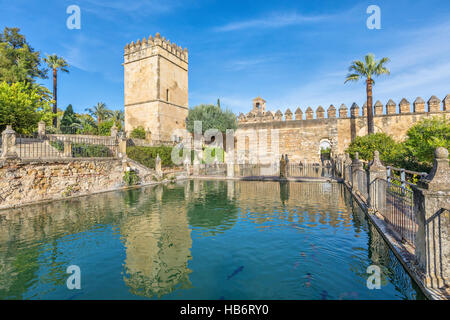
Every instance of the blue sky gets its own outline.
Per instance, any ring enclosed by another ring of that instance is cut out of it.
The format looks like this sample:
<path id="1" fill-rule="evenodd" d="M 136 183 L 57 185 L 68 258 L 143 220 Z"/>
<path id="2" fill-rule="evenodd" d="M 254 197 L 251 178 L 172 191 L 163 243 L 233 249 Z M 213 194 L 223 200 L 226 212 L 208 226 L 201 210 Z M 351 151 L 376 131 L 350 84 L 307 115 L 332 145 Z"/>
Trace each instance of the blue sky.
<path id="1" fill-rule="evenodd" d="M 363 82 L 343 85 L 347 69 L 352 60 L 362 59 L 365 54 L 371 52 L 378 58 L 385 56 L 390 58 L 391 77 L 379 77 L 374 88 L 374 98 L 386 103 L 391 97 L 397 103 L 405 96 L 411 103 L 418 95 L 427 100 L 433 93 L 441 99 L 450 92 L 450 2 L 446 0 L 406 1 L 351 1 L 347 0 L 271 1 L 154 0 L 150 1 L 93 0 L 75 1 L 0 0 L 0 27 L 19 27 L 31 46 L 45 54 L 57 54 L 66 58 L 71 66 L 69 74 L 60 74 L 58 80 L 58 105 L 64 109 L 70 102 L 78 113 L 102 100 L 112 109 L 123 109 L 123 48 L 125 44 L 159 32 L 168 39 L 189 50 L 189 106 L 205 103 L 215 103 L 220 97 L 222 106 L 230 108 L 236 113 L 250 111 L 253 97 L 260 96 L 267 100 L 267 110 L 290 109 L 335 105 L 357 103 L 361 106 L 364 102 L 365 90 Z M 378 5 L 381 9 L 381 30 L 370 30 L 365 26 L 368 15 L 365 11 L 369 5 Z M 81 30 L 68 30 L 66 8 L 73 3 L 81 8 Z M 52 88 L 50 79 L 39 81 Z"/>

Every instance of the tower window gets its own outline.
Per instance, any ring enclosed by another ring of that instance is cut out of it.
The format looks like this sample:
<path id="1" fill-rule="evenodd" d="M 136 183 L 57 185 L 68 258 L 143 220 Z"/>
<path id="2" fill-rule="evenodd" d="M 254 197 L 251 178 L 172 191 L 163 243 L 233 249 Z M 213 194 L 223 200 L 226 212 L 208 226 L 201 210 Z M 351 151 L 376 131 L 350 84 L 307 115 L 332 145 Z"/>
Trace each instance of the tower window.
<path id="1" fill-rule="evenodd" d="M 256 109 L 260 110 L 258 109 L 260 109 L 260 104 L 258 101 L 256 104 Z"/>

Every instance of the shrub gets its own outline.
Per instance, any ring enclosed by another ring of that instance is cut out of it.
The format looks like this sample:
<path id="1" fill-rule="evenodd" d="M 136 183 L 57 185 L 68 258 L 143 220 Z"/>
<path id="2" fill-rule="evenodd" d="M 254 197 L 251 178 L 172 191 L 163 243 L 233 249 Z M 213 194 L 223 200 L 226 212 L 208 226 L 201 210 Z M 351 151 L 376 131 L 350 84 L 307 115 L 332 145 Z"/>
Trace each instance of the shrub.
<path id="1" fill-rule="evenodd" d="M 353 140 L 350 145 L 346 150 L 350 155 L 353 160 L 356 152 L 360 153 L 359 154 L 359 158 L 368 161 L 373 159 L 373 151 L 378 150 L 380 154 L 380 158 L 383 163 L 387 165 L 392 165 L 400 156 L 402 152 L 402 148 L 401 145 L 394 141 L 392 137 L 383 133 L 374 134 L 358 137 Z"/>
<path id="2" fill-rule="evenodd" d="M 139 176 L 137 174 L 134 170 L 129 170 L 131 171 L 126 171 L 123 177 L 124 182 L 129 186 L 138 184 L 140 180 Z"/>
<path id="3" fill-rule="evenodd" d="M 112 151 L 106 146 L 102 145 L 94 145 L 82 143 L 72 143 L 72 157 L 112 157 L 113 155 Z M 64 142 L 60 140 L 50 141 L 50 145 L 57 149 L 60 153 L 64 151 Z"/>
<path id="4" fill-rule="evenodd" d="M 132 130 L 131 134 L 131 138 L 141 139 L 145 139 L 146 135 L 145 129 L 141 126 L 138 127 Z"/>
<path id="5" fill-rule="evenodd" d="M 73 144 L 72 145 L 72 156 L 75 157 L 112 157 L 113 155 L 112 151 L 106 146 L 102 145 L 93 145 L 82 143 L 75 143 Z"/>
<path id="6" fill-rule="evenodd" d="M 407 133 L 407 138 L 403 144 L 403 157 L 399 158 L 400 165 L 414 167 L 421 171 L 427 171 L 432 168 L 434 157 L 434 152 L 437 147 L 444 147 L 450 150 L 450 121 L 444 117 L 434 117 L 430 119 L 423 119 L 409 129 Z"/>
<path id="7" fill-rule="evenodd" d="M 161 161 L 162 166 L 167 167 L 174 166 L 174 165 L 171 159 L 172 147 L 167 146 L 151 147 L 136 146 L 127 147 L 127 156 L 132 159 L 136 161 L 149 168 L 155 168 L 155 160 L 158 154 L 160 155 Z"/>
<path id="8" fill-rule="evenodd" d="M 104 136 L 110 136 L 111 134 L 111 128 L 112 128 L 114 124 L 114 120 L 111 119 L 111 120 L 104 121 L 99 124 L 98 127 L 98 131 L 99 135 Z"/>
<path id="9" fill-rule="evenodd" d="M 207 146 L 203 148 L 203 163 L 212 164 L 213 164 L 215 160 L 216 154 L 217 152 L 217 158 L 219 162 L 224 162 L 224 151 L 222 148 L 218 147 L 211 147 Z"/>

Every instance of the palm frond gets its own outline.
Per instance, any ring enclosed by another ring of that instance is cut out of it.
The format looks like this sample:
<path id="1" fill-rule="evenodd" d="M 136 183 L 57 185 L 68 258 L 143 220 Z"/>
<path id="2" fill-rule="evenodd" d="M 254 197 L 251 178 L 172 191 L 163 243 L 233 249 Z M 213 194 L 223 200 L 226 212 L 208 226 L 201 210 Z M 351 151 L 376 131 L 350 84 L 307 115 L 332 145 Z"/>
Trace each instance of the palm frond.
<path id="1" fill-rule="evenodd" d="M 348 74 L 344 83 L 346 83 L 350 81 L 358 81 L 360 79 L 360 75 L 355 73 L 351 74 Z"/>

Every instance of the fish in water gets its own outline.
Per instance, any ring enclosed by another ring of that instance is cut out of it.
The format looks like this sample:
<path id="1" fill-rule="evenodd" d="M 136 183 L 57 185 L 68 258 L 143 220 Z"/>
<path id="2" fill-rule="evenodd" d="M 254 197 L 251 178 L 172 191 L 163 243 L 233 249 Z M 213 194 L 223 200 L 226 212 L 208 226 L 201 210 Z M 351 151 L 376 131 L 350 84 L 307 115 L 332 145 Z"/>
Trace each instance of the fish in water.
<path id="1" fill-rule="evenodd" d="M 302 252 L 299 254 L 303 257 L 306 257 L 306 254 L 303 252 Z"/>
<path id="2" fill-rule="evenodd" d="M 311 281 L 313 278 L 311 273 L 306 273 L 306 276 L 305 276 L 308 280 L 306 281 L 304 285 L 307 287 L 310 287 L 311 285 Z"/>
<path id="3" fill-rule="evenodd" d="M 227 277 L 227 280 L 231 279 L 233 277 L 243 270 L 244 268 L 244 266 L 241 266 L 235 270 L 232 274 Z"/>
<path id="4" fill-rule="evenodd" d="M 329 293 L 325 290 L 324 289 L 321 293 L 321 300 L 327 300 L 328 294 Z"/>

